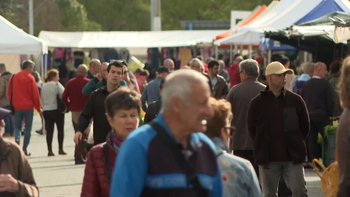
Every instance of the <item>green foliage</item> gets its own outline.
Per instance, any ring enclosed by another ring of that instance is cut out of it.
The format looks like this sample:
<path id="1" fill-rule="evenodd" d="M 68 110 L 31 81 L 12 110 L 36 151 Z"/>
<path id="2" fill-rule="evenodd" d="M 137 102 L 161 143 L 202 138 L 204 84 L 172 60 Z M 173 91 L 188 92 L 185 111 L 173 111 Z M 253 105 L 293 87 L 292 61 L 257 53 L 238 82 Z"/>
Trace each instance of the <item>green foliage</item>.
<path id="1" fill-rule="evenodd" d="M 150 0 L 130 0 L 126 1 L 118 0 L 77 0 L 85 6 L 88 13 L 88 18 L 91 20 L 96 22 L 101 25 L 103 31 L 143 31 L 150 30 Z"/>
<path id="2" fill-rule="evenodd" d="M 97 23 L 89 20 L 87 16 L 87 14 L 84 5 L 80 4 L 77 0 L 56 0 L 56 2 L 59 8 L 60 12 L 62 25 L 64 26 L 65 30 L 72 31 L 97 31 L 101 30 L 101 26 Z"/>
<path id="3" fill-rule="evenodd" d="M 203 0 L 199 1 L 187 0 L 162 0 L 161 4 L 162 10 L 161 9 L 162 25 L 162 30 L 173 30 L 180 29 L 180 25 L 181 21 L 200 20 L 223 20 L 230 21 L 230 16 L 231 10 L 245 10 L 252 11 L 256 6 L 264 4 L 267 5 L 271 3 L 271 0 L 260 0 L 256 1 L 250 0 L 241 1 L 235 0 Z"/>
<path id="4" fill-rule="evenodd" d="M 0 0 L 0 15 L 1 15 L 6 18 L 10 17 L 15 15 L 17 8 L 20 2 L 20 0 Z"/>
<path id="5" fill-rule="evenodd" d="M 318 141 L 316 142 L 321 143 L 322 143 L 324 138 L 325 138 L 329 135 L 335 135 L 337 131 L 338 125 L 338 121 L 333 121 L 333 124 L 332 125 L 328 125 L 324 127 L 324 132 L 323 137 L 319 132 L 318 135 Z"/>

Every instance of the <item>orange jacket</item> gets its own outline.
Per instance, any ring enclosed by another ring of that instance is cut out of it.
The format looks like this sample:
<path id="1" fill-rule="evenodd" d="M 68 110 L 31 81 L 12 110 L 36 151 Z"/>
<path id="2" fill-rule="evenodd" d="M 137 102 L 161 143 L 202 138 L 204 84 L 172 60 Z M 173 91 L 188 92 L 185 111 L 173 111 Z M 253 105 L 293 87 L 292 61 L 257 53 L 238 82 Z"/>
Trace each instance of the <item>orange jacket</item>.
<path id="1" fill-rule="evenodd" d="M 8 97 L 9 101 L 11 100 L 12 82 L 13 79 L 13 95 L 12 106 L 13 104 L 15 110 L 33 110 L 34 107 L 38 112 L 42 111 L 40 103 L 40 97 L 37 85 L 36 84 L 34 77 L 29 73 L 25 71 L 20 71 L 11 78 L 9 82 L 8 93 Z"/>

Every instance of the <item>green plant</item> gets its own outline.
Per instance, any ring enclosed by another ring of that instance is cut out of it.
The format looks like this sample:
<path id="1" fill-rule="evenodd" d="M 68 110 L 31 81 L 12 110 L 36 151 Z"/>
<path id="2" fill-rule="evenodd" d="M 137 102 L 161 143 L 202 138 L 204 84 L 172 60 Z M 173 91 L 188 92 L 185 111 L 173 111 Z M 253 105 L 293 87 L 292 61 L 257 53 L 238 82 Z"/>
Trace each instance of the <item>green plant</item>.
<path id="1" fill-rule="evenodd" d="M 318 138 L 317 142 L 321 144 L 323 143 L 323 139 L 324 139 L 329 135 L 335 135 L 337 130 L 338 125 L 338 121 L 336 120 L 334 120 L 332 125 L 328 125 L 324 127 L 324 132 L 323 137 L 321 133 L 318 133 Z"/>

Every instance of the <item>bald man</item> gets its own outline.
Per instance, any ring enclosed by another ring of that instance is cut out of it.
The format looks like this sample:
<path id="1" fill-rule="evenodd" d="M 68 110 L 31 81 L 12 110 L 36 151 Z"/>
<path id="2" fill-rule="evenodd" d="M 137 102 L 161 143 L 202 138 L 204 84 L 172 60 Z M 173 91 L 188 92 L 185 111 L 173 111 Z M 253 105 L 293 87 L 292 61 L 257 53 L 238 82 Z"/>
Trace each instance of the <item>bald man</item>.
<path id="1" fill-rule="evenodd" d="M 164 67 L 167 67 L 171 72 L 174 71 L 175 67 L 174 62 L 172 59 L 168 58 L 164 60 Z"/>
<path id="2" fill-rule="evenodd" d="M 89 64 L 89 70 L 87 74 L 87 78 L 92 79 L 93 79 L 95 75 L 99 72 L 101 64 L 100 60 L 98 59 L 92 59 Z"/>
<path id="3" fill-rule="evenodd" d="M 82 92 L 83 87 L 90 81 L 86 76 L 88 72 L 86 65 L 80 64 L 77 70 L 77 74 L 78 76 L 69 80 L 66 86 L 62 96 L 62 100 L 65 105 L 71 111 L 72 117 L 72 121 L 74 129 L 77 130 L 78 120 L 81 113 L 89 97 L 88 95 L 83 95 Z M 82 139 L 79 144 L 75 146 L 75 164 L 81 164 L 85 163 L 86 155 L 86 141 Z M 90 129 L 89 127 L 84 131 L 83 139 L 87 139 L 87 134 Z"/>
<path id="4" fill-rule="evenodd" d="M 305 101 L 306 105 L 309 112 L 310 120 L 310 133 L 308 138 L 309 158 L 308 156 L 310 162 L 315 158 L 321 158 L 321 146 L 317 142 L 318 137 L 318 133 L 323 134 L 324 128 L 329 122 L 333 115 L 334 109 L 334 105 L 333 98 L 332 89 L 329 83 L 325 78 L 327 72 L 327 66 L 322 62 L 317 62 L 314 66 L 314 70 L 312 78 L 306 82 L 302 89 L 301 95 Z"/>

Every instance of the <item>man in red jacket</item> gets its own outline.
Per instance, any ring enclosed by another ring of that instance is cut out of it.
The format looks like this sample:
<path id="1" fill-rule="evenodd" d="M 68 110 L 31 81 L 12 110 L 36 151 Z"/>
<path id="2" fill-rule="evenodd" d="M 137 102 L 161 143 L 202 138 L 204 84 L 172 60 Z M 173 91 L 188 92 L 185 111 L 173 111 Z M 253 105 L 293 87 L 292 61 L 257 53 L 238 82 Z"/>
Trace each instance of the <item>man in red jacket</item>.
<path id="1" fill-rule="evenodd" d="M 78 121 L 81 113 L 90 95 L 85 95 L 81 92 L 84 87 L 90 80 L 86 77 L 87 73 L 87 68 L 84 64 L 80 64 L 77 70 L 77 77 L 73 78 L 69 80 L 62 95 L 62 101 L 68 108 L 71 112 L 72 116 L 72 121 L 75 132 L 78 128 Z M 86 141 L 87 135 L 90 130 L 89 126 L 85 131 L 83 135 L 83 139 L 75 146 L 75 164 L 81 164 L 85 163 L 86 157 Z"/>
<path id="2" fill-rule="evenodd" d="M 8 97 L 10 101 L 13 95 L 12 104 L 15 110 L 15 131 L 14 129 L 16 143 L 20 145 L 20 132 L 22 129 L 23 118 L 25 121 L 25 129 L 24 134 L 23 149 L 24 153 L 28 156 L 31 154 L 26 151 L 30 141 L 33 118 L 34 113 L 33 108 L 34 108 L 40 113 L 42 113 L 40 102 L 40 97 L 38 89 L 34 78 L 31 74 L 33 71 L 35 63 L 31 60 L 27 60 L 22 63 L 22 71 L 19 72 L 12 76 L 9 82 L 8 93 Z"/>
<path id="3" fill-rule="evenodd" d="M 239 75 L 240 74 L 239 71 L 239 64 L 243 59 L 243 57 L 239 55 L 235 58 L 233 65 L 232 63 L 228 71 L 230 79 L 230 89 L 234 86 L 240 83 L 241 81 Z"/>

